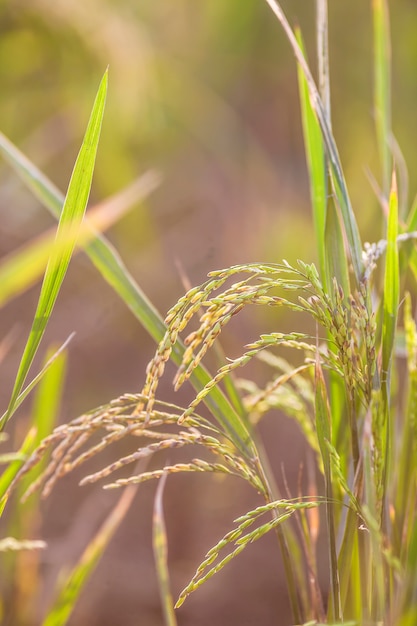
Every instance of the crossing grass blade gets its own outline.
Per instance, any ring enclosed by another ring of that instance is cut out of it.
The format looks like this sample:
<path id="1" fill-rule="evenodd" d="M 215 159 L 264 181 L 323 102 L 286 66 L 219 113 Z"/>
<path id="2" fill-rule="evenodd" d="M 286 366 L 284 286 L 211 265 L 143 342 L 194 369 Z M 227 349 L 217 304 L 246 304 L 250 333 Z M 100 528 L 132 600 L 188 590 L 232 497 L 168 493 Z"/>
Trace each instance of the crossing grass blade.
<path id="1" fill-rule="evenodd" d="M 328 442 L 331 442 L 331 420 L 330 411 L 326 387 L 318 355 L 317 355 L 315 371 L 315 385 L 316 389 L 315 402 L 316 426 L 317 435 L 323 462 L 325 483 L 326 509 L 330 571 L 330 590 L 329 617 L 339 621 L 342 617 L 339 576 L 336 547 L 335 525 L 333 499 L 332 480 L 332 469 Z"/>
<path id="2" fill-rule="evenodd" d="M 73 332 L 67 339 L 46 362 L 42 368 L 25 388 L 21 391 L 16 399 L 14 410 L 16 410 L 30 393 L 39 383 L 43 378 L 55 361 L 59 356 L 66 348 L 75 334 Z M 4 413 L 1 419 L 5 419 L 6 413 Z"/>
<path id="3" fill-rule="evenodd" d="M 56 234 L 56 243 L 50 255 L 41 290 L 33 323 L 18 370 L 7 411 L 0 421 L 0 428 L 3 428 L 12 415 L 16 407 L 16 402 L 22 389 L 32 363 L 46 328 L 73 252 L 80 227 L 86 208 L 91 186 L 97 148 L 99 140 L 107 90 L 107 70 L 99 88 L 81 148 L 75 164 L 62 210 Z"/>
<path id="4" fill-rule="evenodd" d="M 298 83 L 301 106 L 302 122 L 306 157 L 309 174 L 310 188 L 314 222 L 320 271 L 325 289 L 329 283 L 329 279 L 327 270 L 325 238 L 327 203 L 327 179 L 325 152 L 320 127 L 310 102 L 306 78 L 299 64 L 297 64 Z M 297 40 L 304 55 L 305 53 L 304 46 L 301 35 L 301 31 L 297 28 L 296 32 Z"/>

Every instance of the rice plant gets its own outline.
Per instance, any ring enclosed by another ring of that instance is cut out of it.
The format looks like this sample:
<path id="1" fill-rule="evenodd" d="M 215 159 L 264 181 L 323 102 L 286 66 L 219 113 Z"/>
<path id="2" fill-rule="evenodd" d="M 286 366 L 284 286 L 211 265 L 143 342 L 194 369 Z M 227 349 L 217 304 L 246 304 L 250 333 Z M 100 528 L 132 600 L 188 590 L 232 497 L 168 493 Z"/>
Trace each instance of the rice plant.
<path id="1" fill-rule="evenodd" d="M 408 269 L 415 279 L 417 267 L 413 243 L 417 219 L 417 203 L 410 207 L 406 221 L 399 221 L 397 173 L 392 159 L 388 6 L 384 0 L 373 0 L 375 115 L 376 131 L 381 167 L 379 193 L 385 236 L 370 243 L 362 243 L 331 125 L 326 0 L 317 0 L 317 33 L 318 75 L 315 81 L 305 54 L 301 32 L 292 30 L 278 1 L 266 0 L 288 38 L 297 62 L 303 127 L 319 263 L 250 263 L 211 272 L 206 282 L 189 290 L 170 310 L 163 322 L 137 288 L 129 286 L 128 299 L 121 280 L 113 280 L 121 295 L 158 342 L 141 392 L 126 394 L 52 431 L 26 460 L 6 488 L 4 498 L 48 455 L 48 461 L 28 486 L 24 498 L 39 490 L 46 497 L 61 478 L 125 437 L 138 438 L 137 450 L 85 476 L 80 484 L 104 481 L 104 489 L 129 488 L 152 479 L 164 480 L 176 472 L 205 472 L 236 476 L 247 482 L 261 496 L 263 503 L 235 519 L 230 529 L 206 554 L 176 601 L 176 607 L 247 547 L 271 531 L 275 533 L 285 570 L 294 624 L 415 624 L 417 619 L 416 422 L 417 366 L 417 329 L 413 314 L 413 297 L 405 290 Z M 316 493 L 295 496 L 278 492 L 256 427 L 265 414 L 278 408 L 296 420 L 321 474 Z M 206 354 L 214 349 L 230 319 L 252 306 L 275 307 L 277 331 L 262 334 L 242 348 L 241 356 L 225 359 L 213 374 L 203 365 Z M 166 564 L 166 546 L 161 487 L 156 498 L 154 543 L 167 625 L 175 623 Z M 184 407 L 162 400 L 158 387 L 169 359 L 178 365 L 173 388 L 177 389 L 189 381 L 194 389 L 194 398 Z M 320 589 L 317 553 L 317 508 L 324 511 L 328 574 L 328 587 Z M 141 464 L 158 451 L 169 450 L 172 459 L 176 448 L 190 448 L 192 459 L 149 470 Z M 255 359 L 269 366 L 270 377 L 262 387 L 243 377 L 243 368 Z M 288 309 L 299 331 L 279 332 L 280 309 Z M 302 355 L 294 367 L 279 352 L 284 348 Z M 305 315 L 313 320 L 314 333 L 302 331 Z M 398 386 L 399 370 L 406 371 L 406 381 Z M 116 474 L 122 469 L 129 474 L 123 478 Z M 51 623 L 65 623 L 66 615 Z"/>

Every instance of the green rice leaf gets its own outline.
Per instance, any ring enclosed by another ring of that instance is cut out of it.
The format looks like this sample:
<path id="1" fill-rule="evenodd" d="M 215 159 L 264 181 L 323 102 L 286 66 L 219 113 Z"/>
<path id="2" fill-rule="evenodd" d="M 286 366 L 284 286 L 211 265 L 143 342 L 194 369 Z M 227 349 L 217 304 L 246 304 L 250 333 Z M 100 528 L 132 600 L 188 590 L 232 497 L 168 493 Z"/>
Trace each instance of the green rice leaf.
<path id="1" fill-rule="evenodd" d="M 44 333 L 65 275 L 74 249 L 80 225 L 84 215 L 90 191 L 103 115 L 107 90 L 107 70 L 99 88 L 84 139 L 74 167 L 57 230 L 56 239 L 56 244 L 50 255 L 41 290 L 33 323 L 20 364 L 8 408 L 0 423 L 2 429 L 15 410 L 17 400 L 25 382 L 27 375 Z"/>
<path id="2" fill-rule="evenodd" d="M 327 391 L 318 355 L 317 353 L 315 375 L 316 396 L 315 401 L 316 427 L 318 440 L 320 448 L 323 464 L 325 481 L 326 509 L 327 523 L 329 536 L 328 541 L 330 569 L 330 591 L 331 595 L 329 605 L 329 617 L 339 621 L 342 615 L 339 576 L 336 547 L 335 525 L 334 518 L 332 486 L 332 468 L 330 451 L 327 443 L 331 441 L 331 419 Z"/>
<path id="3" fill-rule="evenodd" d="M 385 264 L 384 285 L 383 324 L 382 351 L 382 382 L 389 387 L 390 373 L 393 353 L 398 310 L 399 300 L 399 260 L 397 239 L 398 235 L 398 200 L 396 178 L 394 171 L 392 178 L 392 182 L 390 195 L 387 231 L 386 265 Z"/>
<path id="4" fill-rule="evenodd" d="M 326 256 L 325 233 L 327 205 L 327 187 L 325 154 L 321 131 L 318 121 L 310 102 L 306 78 L 299 64 L 297 64 L 298 82 L 301 107 L 304 140 L 307 165 L 309 173 L 310 189 L 314 222 L 319 260 L 320 274 L 325 288 L 329 283 L 329 277 L 327 271 Z M 301 31 L 297 29 L 296 34 L 299 45 L 305 55 L 305 51 Z"/>
<path id="5" fill-rule="evenodd" d="M 358 228 L 351 204 L 336 144 L 331 131 L 323 104 L 309 67 L 292 29 L 279 3 L 275 0 L 266 0 L 266 1 L 281 24 L 290 43 L 297 61 L 305 77 L 308 89 L 311 106 L 317 117 L 320 127 L 329 162 L 332 182 L 337 203 L 341 213 L 356 281 L 359 282 L 362 274 L 362 246 Z"/>
<path id="6" fill-rule="evenodd" d="M 391 378 L 391 372 L 393 360 L 399 301 L 399 260 L 397 239 L 398 235 L 398 200 L 395 170 L 393 174 L 390 196 L 387 232 L 387 239 L 386 258 L 384 278 L 384 291 L 382 321 L 382 355 L 381 376 L 382 408 L 383 422 L 381 428 L 381 435 L 385 452 L 385 458 L 383 462 L 382 479 L 382 492 L 386 493 L 387 483 L 387 474 L 389 466 L 392 445 L 391 440 L 390 400 Z M 385 520 L 386 511 L 384 507 L 382 516 Z"/>

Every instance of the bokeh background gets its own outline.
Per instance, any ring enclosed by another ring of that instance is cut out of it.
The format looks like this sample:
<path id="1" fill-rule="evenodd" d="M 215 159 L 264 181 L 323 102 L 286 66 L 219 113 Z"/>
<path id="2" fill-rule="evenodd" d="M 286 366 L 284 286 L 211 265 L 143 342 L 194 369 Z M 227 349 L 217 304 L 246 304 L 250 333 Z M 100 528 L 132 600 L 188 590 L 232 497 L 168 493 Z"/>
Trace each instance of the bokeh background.
<path id="1" fill-rule="evenodd" d="M 151 167 L 164 175 L 160 188 L 113 227 L 108 234 L 141 287 L 162 313 L 184 292 L 183 275 L 193 284 L 201 283 L 211 269 L 248 261 L 316 260 L 301 129 L 295 62 L 280 26 L 263 0 L 88 0 L 14 0 L 0 4 L 0 129 L 65 192 L 100 78 L 109 64 L 109 92 L 92 193 L 92 202 L 108 197 Z M 127 391 L 141 390 L 146 364 L 154 352 L 153 342 L 81 253 L 72 262 L 44 344 L 63 340 L 74 330 L 60 421 L 68 420 Z M 370 0 L 329 1 L 333 128 L 364 241 L 382 237 L 380 211 L 369 181 L 368 172 L 379 178 L 372 113 L 372 36 Z M 77 606 L 71 626 L 162 625 L 151 545 L 151 520 L 155 485 L 145 484 Z M 290 620 L 279 554 L 272 536 L 252 546 L 187 601 L 177 614 L 180 626 L 286 625 Z M 260 503 L 244 484 L 209 476 L 171 477 L 165 495 L 173 594 L 179 593 L 206 552 L 231 526 L 233 518 Z M 38 557 L 39 584 L 23 626 L 39 625 L 62 566 L 73 564 L 115 501 L 98 486 L 78 489 L 76 475 L 64 480 L 42 507 L 37 530 L 49 543 L 48 551 Z M 415 150 L 417 131 L 417 6 L 414 0 L 396 0 L 390 3 L 393 46 L 393 129 L 408 166 L 410 199 L 416 191 Z M 50 215 L 30 195 L 5 165 L 0 166 L 0 251 L 3 256 L 54 224 Z M 295 485 L 300 464 L 305 461 L 303 443 L 294 424 L 282 415 L 269 415 L 260 427 L 279 481 L 284 471 L 289 483 Z M 17 338 L 1 368 L 0 402 L 5 408 L 39 293 L 39 285 L 0 312 L 1 336 L 14 327 Z M 242 344 L 256 338 L 264 328 L 297 330 L 293 321 L 258 309 L 245 314 L 223 341 L 227 354 L 237 355 Z M 310 58 L 314 58 L 314 0 L 289 0 L 281 2 L 291 22 L 302 27 Z M 12 602 L 8 602 L 1 624 L 19 626 Z M 16 416 L 23 428 L 31 402 Z M 172 398 L 169 380 L 162 390 L 165 399 Z M 328 578 L 323 561 L 323 586 Z M 4 581 L 3 592 L 13 595 Z"/>

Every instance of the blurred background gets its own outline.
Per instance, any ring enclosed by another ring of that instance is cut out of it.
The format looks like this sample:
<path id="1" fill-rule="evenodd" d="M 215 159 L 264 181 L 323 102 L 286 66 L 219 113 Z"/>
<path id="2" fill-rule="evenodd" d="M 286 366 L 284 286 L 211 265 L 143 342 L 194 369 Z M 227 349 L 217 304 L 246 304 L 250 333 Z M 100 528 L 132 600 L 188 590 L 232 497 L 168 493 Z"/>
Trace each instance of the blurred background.
<path id="1" fill-rule="evenodd" d="M 184 293 L 183 276 L 193 285 L 202 282 L 209 270 L 245 261 L 317 260 L 310 211 L 308 181 L 303 149 L 295 62 L 282 30 L 264 0 L 158 0 L 88 0 L 14 0 L 0 5 L 0 129 L 65 192 L 102 73 L 109 64 L 109 92 L 92 191 L 92 201 L 103 200 L 152 167 L 164 176 L 159 189 L 106 233 L 151 301 L 163 313 Z M 68 420 L 127 391 L 140 391 L 155 344 L 81 253 L 73 259 L 41 352 L 52 342 L 61 342 L 74 330 L 60 421 Z M 363 240 L 376 240 L 382 236 L 380 213 L 367 173 L 379 178 L 372 110 L 372 38 L 371 3 L 360 0 L 329 2 L 333 125 Z M 155 484 L 145 484 L 78 604 L 69 624 L 79 626 L 162 625 L 151 545 L 151 521 Z M 291 623 L 279 555 L 273 537 L 267 537 L 247 550 L 191 597 L 177 614 L 180 626 L 284 625 Z M 233 519 L 260 502 L 244 483 L 190 475 L 171 478 L 164 493 L 174 597 L 189 580 L 206 551 L 231 528 Z M 39 583 L 24 625 L 39 624 L 62 566 L 73 564 L 115 501 L 98 486 L 77 488 L 80 475 L 69 476 L 43 505 L 37 531 L 50 545 L 38 558 Z M 393 130 L 409 166 L 410 200 L 417 186 L 414 155 L 417 132 L 417 7 L 414 0 L 390 2 L 393 46 Z M 54 224 L 48 212 L 33 199 L 6 165 L 0 164 L 0 252 L 2 257 Z M 39 285 L 0 311 L 1 336 L 14 328 L 17 338 L 1 366 L 0 401 L 4 411 L 37 301 Z M 295 485 L 304 451 L 297 427 L 282 415 L 267 415 L 261 429 L 276 473 Z M 257 309 L 242 317 L 225 339 L 226 354 L 237 357 L 243 344 L 255 339 L 264 328 L 296 330 L 294 321 Z M 315 47 L 313 0 L 288 0 L 281 3 L 292 24 L 300 23 L 312 60 Z M 11 599 L 0 623 L 17 626 Z M 24 427 L 30 407 L 29 400 L 15 419 Z M 173 399 L 168 380 L 161 393 L 165 399 Z M 14 598 L 4 581 L 3 592 Z"/>

